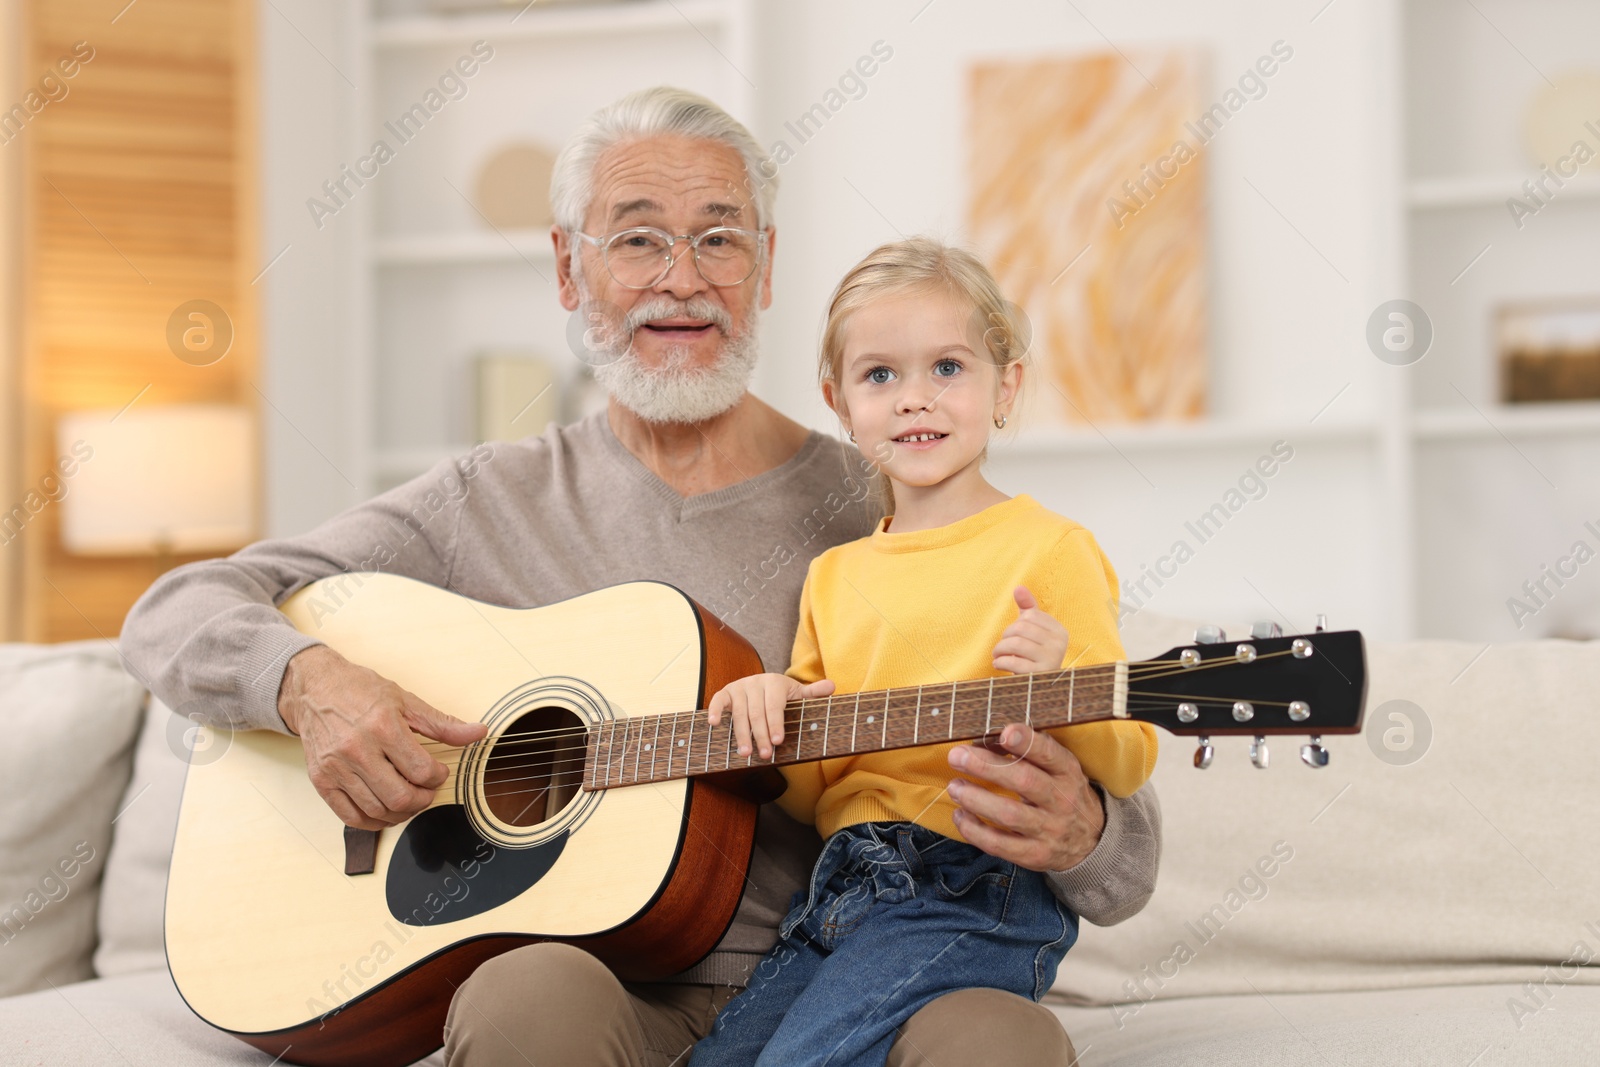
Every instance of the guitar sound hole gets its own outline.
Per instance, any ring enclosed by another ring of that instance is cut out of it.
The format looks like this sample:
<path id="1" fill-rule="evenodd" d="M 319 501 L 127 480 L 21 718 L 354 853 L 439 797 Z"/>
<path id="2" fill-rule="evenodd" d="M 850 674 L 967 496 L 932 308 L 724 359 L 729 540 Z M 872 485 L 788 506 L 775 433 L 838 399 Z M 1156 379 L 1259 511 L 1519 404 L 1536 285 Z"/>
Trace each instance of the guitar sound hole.
<path id="1" fill-rule="evenodd" d="M 499 819 L 513 826 L 530 827 L 551 819 L 570 803 L 581 787 L 586 726 L 576 715 L 565 708 L 548 707 L 533 710 L 521 715 L 495 743 L 486 763 L 484 783 L 489 810 Z"/>

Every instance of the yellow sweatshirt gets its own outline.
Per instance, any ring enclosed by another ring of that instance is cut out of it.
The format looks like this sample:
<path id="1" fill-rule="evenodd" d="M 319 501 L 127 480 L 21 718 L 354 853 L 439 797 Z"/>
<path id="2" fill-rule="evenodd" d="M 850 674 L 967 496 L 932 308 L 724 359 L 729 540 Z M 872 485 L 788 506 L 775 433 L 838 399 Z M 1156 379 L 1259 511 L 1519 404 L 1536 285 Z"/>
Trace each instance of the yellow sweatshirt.
<path id="1" fill-rule="evenodd" d="M 1116 626 L 1116 576 L 1090 531 L 1021 494 L 947 526 L 905 533 L 887 532 L 893 517 L 883 519 L 869 537 L 832 548 L 811 561 L 802 593 L 800 618 L 788 675 L 804 684 L 828 677 L 844 693 L 1012 675 L 992 667 L 992 650 L 1019 612 L 1011 592 L 1019 584 L 1034 592 L 1040 608 L 1063 624 L 1070 637 L 1063 664 L 1076 667 L 1120 660 L 1123 652 Z M 951 816 L 956 806 L 944 790 L 953 775 L 946 743 L 783 766 L 788 788 L 778 802 L 794 819 L 814 824 L 824 839 L 842 827 L 869 821 L 913 821 L 954 839 L 963 840 Z M 1150 777 L 1157 757 L 1156 732 L 1148 723 L 1118 721 L 1059 727 L 1048 732 L 1078 757 L 1086 775 L 1119 798 L 1131 794 Z"/>

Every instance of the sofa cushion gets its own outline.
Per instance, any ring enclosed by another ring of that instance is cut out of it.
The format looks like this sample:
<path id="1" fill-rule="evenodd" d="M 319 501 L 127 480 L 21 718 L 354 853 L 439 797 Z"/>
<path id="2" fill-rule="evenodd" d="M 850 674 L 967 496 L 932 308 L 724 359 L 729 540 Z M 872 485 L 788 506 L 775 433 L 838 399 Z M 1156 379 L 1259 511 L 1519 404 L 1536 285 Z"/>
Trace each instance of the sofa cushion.
<path id="1" fill-rule="evenodd" d="M 227 1033 L 213 1028 L 194 1015 L 183 1001 L 165 970 L 94 980 L 0 1000 L 0 1034 L 6 1035 L 0 1064 L 158 1064 L 162 1067 L 207 1067 L 232 1064 L 265 1067 L 271 1058 Z M 421 1067 L 440 1067 L 444 1059 L 440 1051 L 420 1061 Z"/>
<path id="2" fill-rule="evenodd" d="M 53 645 L 0 645 L 0 725 L 6 740 L 0 747 L 0 996 L 69 983 L 91 976 L 102 868 L 120 800 L 130 772 L 130 754 L 144 698 L 142 687 L 124 671 L 114 646 L 105 641 Z"/>
<path id="3" fill-rule="evenodd" d="M 1192 997 L 1106 1008 L 1063 1007 L 1050 995 L 1045 1001 L 1062 1021 L 1083 1063 L 1103 1067 L 1282 1067 L 1289 1064 L 1385 1067 L 1402 1064 L 1424 1067 L 1497 1067 L 1533 1063 L 1546 1067 L 1587 1067 L 1600 1061 L 1600 988 L 1553 986 L 1542 1011 L 1514 1015 L 1507 1005 L 1531 1001 L 1521 986 L 1469 985 L 1361 992 Z"/>
<path id="4" fill-rule="evenodd" d="M 193 726 L 151 696 L 133 755 L 133 772 L 120 805 L 121 814 L 114 831 L 104 870 L 98 923 L 99 941 L 93 959 L 95 973 L 105 977 L 147 970 L 164 970 L 164 899 Z"/>
<path id="5" fill-rule="evenodd" d="M 1157 889 L 1144 911 L 1115 928 L 1085 927 L 1059 970 L 1056 990 L 1080 1002 L 1100 1004 L 1156 998 L 1529 981 L 1600 982 L 1600 798 L 1593 757 L 1600 744 L 1600 642 L 1541 641 L 1489 646 L 1446 641 L 1370 642 L 1366 733 L 1324 739 L 1333 755 L 1328 769 L 1310 770 L 1296 758 L 1301 738 L 1274 739 L 1269 771 L 1250 766 L 1244 738 L 1218 739 L 1214 766 L 1201 772 L 1191 766 L 1192 740 L 1165 736 L 1153 779 L 1164 815 L 1163 852 Z M 1151 655 L 1189 636 L 1189 624 L 1136 617 L 1123 639 L 1131 658 Z"/>

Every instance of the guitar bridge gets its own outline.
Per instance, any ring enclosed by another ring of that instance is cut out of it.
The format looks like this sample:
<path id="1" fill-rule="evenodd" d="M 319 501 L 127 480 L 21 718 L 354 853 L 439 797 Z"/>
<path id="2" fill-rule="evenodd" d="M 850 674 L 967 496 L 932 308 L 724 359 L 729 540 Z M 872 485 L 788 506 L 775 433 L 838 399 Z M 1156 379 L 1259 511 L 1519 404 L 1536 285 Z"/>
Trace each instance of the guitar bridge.
<path id="1" fill-rule="evenodd" d="M 346 826 L 344 830 L 345 859 L 344 872 L 347 876 L 373 873 L 375 869 L 378 835 L 378 831 L 367 830 Z"/>

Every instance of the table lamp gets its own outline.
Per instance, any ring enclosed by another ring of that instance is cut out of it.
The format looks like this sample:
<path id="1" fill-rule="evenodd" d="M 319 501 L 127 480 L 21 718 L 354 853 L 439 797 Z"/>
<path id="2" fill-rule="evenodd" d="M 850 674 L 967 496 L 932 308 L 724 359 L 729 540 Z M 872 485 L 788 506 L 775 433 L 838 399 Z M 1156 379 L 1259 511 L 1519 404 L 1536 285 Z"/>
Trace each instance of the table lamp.
<path id="1" fill-rule="evenodd" d="M 70 553 L 93 556 L 198 553 L 236 550 L 256 538 L 257 446 L 254 414 L 243 407 L 193 404 L 82 411 L 62 414 L 57 425 L 57 454 L 83 456 L 82 441 L 93 452 L 65 482 L 61 526 L 62 546 Z"/>

